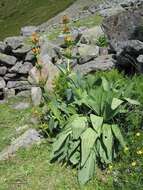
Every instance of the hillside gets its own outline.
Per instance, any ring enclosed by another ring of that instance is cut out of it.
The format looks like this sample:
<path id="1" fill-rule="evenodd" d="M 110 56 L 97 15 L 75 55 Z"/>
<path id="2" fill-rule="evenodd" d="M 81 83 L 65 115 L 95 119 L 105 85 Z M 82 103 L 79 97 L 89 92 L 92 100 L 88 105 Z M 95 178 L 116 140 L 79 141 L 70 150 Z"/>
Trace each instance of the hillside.
<path id="1" fill-rule="evenodd" d="M 76 0 L 59 0 L 61 1 L 53 0 L 41 0 L 43 1 L 35 0 L 15 0 L 11 1 L 7 0 L 1 0 L 0 3 L 0 39 L 2 39 L 8 36 L 16 35 L 19 34 L 19 31 L 22 26 L 29 25 L 36 25 L 46 21 L 50 18 L 52 17 L 63 10 Z"/>

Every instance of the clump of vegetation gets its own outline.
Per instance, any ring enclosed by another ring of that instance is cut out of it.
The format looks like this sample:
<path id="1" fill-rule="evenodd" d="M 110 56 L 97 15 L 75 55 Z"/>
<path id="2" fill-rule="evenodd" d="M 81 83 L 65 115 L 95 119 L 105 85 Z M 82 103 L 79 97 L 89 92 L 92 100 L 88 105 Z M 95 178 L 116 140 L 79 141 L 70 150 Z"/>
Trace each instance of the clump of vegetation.
<path id="1" fill-rule="evenodd" d="M 101 35 L 103 36 L 100 36 L 97 40 L 96 44 L 100 47 L 107 47 L 108 45 L 108 40 L 106 36 L 105 35 Z"/>
<path id="2" fill-rule="evenodd" d="M 53 145 L 51 160 L 70 164 L 78 169 L 78 177 L 80 184 L 84 184 L 95 175 L 97 166 L 103 169 L 113 162 L 115 158 L 118 158 L 118 154 L 122 145 L 124 150 L 126 147 L 126 143 L 123 137 L 126 133 L 126 127 L 129 132 L 129 126 L 127 126 L 128 114 L 130 112 L 134 113 L 141 105 L 137 100 L 133 100 L 135 97 L 131 90 L 134 88 L 126 85 L 129 83 L 123 83 L 128 80 L 116 72 L 110 73 L 111 74 L 97 73 L 95 76 L 91 75 L 83 77 L 78 74 L 72 73 L 65 77 L 66 88 L 58 91 L 58 87 L 55 96 L 48 97 L 48 111 L 45 117 L 48 123 L 48 130 L 51 137 L 55 137 L 55 141 Z M 63 92 L 60 97 L 59 92 Z"/>

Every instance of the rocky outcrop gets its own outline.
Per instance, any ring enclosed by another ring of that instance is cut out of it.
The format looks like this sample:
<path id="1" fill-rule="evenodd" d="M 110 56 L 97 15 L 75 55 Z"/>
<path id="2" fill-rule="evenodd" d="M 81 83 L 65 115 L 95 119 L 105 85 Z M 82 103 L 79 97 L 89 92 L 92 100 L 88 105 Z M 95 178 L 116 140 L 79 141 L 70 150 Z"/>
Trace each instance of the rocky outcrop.
<path id="1" fill-rule="evenodd" d="M 142 32 L 141 27 L 142 29 L 143 17 L 143 13 L 142 15 L 143 10 L 143 6 L 140 7 L 136 9 L 135 8 L 125 11 L 120 12 L 122 13 L 117 13 L 112 16 L 105 18 L 103 23 L 103 27 L 104 31 L 108 37 L 110 41 L 110 43 L 113 49 L 117 50 L 118 46 L 118 42 L 132 39 L 143 40 L 141 39 L 140 39 L 142 35 L 140 35 L 140 32 Z"/>
<path id="2" fill-rule="evenodd" d="M 143 3 L 138 3 L 135 0 L 131 7 L 125 10 L 120 13 L 117 13 L 104 19 L 103 25 L 103 29 L 108 38 L 110 45 L 111 51 L 115 53 L 114 57 L 118 68 L 125 71 L 125 73 L 131 74 L 135 72 L 142 73 L 143 73 L 143 63 L 141 59 L 140 58 L 143 54 L 143 13 Z"/>

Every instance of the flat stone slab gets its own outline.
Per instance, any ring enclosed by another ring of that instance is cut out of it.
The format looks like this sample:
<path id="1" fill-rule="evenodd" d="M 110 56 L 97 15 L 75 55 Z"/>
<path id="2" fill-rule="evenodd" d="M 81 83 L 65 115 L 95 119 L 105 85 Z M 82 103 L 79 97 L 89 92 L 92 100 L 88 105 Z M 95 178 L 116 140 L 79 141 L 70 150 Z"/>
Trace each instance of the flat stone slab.
<path id="1" fill-rule="evenodd" d="M 84 75 L 86 75 L 93 72 L 100 71 L 110 70 L 115 67 L 115 65 L 112 58 L 112 55 L 108 55 L 104 56 L 100 56 L 94 60 L 81 65 L 77 65 L 72 69 L 76 72 L 79 72 L 83 74 Z"/>
<path id="2" fill-rule="evenodd" d="M 42 139 L 39 133 L 34 129 L 31 129 L 27 130 L 24 134 L 19 137 L 14 141 L 7 147 L 1 152 L 0 153 L 0 160 L 4 160 L 9 159 L 13 155 L 21 148 L 26 148 L 34 144 L 38 144 L 40 143 Z"/>
<path id="3" fill-rule="evenodd" d="M 16 61 L 17 61 L 16 57 L 8 55 L 1 53 L 0 54 L 0 64 L 5 65 L 3 66 L 7 65 L 5 66 L 11 66 L 15 65 Z"/>
<path id="4" fill-rule="evenodd" d="M 21 110 L 28 109 L 30 107 L 30 103 L 26 102 L 22 102 L 18 103 L 12 106 L 13 109 L 17 110 Z"/>

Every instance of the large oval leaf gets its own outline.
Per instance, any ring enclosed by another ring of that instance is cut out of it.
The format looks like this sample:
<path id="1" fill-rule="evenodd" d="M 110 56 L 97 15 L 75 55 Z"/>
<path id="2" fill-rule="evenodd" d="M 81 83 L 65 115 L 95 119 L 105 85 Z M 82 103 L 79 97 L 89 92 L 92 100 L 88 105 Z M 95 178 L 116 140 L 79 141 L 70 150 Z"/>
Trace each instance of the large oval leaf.
<path id="1" fill-rule="evenodd" d="M 140 102 L 137 101 L 133 99 L 128 98 L 124 98 L 127 102 L 133 105 L 140 105 Z"/>
<path id="2" fill-rule="evenodd" d="M 83 134 L 82 132 L 81 139 L 81 167 L 84 165 L 88 158 L 90 154 L 92 149 L 93 149 L 95 142 L 98 137 L 98 135 L 92 128 L 88 128 Z"/>
<path id="3" fill-rule="evenodd" d="M 72 130 L 68 129 L 62 133 L 60 133 L 58 137 L 54 143 L 53 142 L 53 146 L 51 155 L 51 159 L 52 161 L 55 157 L 56 153 L 62 149 L 63 148 L 66 141 L 66 140 L 71 133 L 71 131 Z"/>
<path id="4" fill-rule="evenodd" d="M 125 148 L 126 144 L 120 130 L 118 125 L 112 125 L 112 130 L 115 136 L 118 140 L 123 148 L 124 146 Z"/>
<path id="5" fill-rule="evenodd" d="M 78 174 L 78 179 L 80 184 L 83 185 L 88 182 L 92 177 L 93 179 L 94 173 L 95 175 L 96 163 L 96 152 L 95 154 L 94 150 L 92 150 L 89 157 L 88 158 L 88 159 L 83 167 L 79 169 Z"/>
<path id="6" fill-rule="evenodd" d="M 114 110 L 118 108 L 124 101 L 121 100 L 117 98 L 113 98 L 111 106 L 111 109 Z"/>
<path id="7" fill-rule="evenodd" d="M 93 127 L 98 134 L 99 137 L 101 133 L 101 127 L 103 123 L 103 117 L 98 116 L 91 114 L 90 117 L 92 124 Z"/>
<path id="8" fill-rule="evenodd" d="M 85 117 L 84 117 L 79 116 L 75 117 L 73 121 L 72 121 L 70 125 L 72 130 L 72 136 L 74 140 L 77 140 L 80 136 L 82 133 L 83 132 L 85 131 L 88 126 L 87 118 Z"/>
<path id="9" fill-rule="evenodd" d="M 106 124 L 104 124 L 102 128 L 103 137 L 103 141 L 105 148 L 106 146 L 105 150 L 107 154 L 107 159 L 110 161 L 108 162 L 112 162 L 112 153 L 113 141 L 112 128 L 111 127 L 113 126 Z"/>

